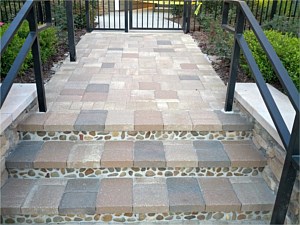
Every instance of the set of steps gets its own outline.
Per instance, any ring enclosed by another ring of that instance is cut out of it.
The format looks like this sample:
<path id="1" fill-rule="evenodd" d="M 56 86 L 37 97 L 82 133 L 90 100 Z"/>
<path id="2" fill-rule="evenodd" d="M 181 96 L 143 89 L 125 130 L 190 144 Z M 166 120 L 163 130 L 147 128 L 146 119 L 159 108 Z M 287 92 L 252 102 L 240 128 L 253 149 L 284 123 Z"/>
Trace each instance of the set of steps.
<path id="1" fill-rule="evenodd" d="M 44 131 L 24 131 L 20 134 L 23 139 L 11 152 L 6 161 L 6 166 L 10 176 L 6 184 L 1 187 L 1 223 L 75 223 L 79 222 L 116 223 L 140 223 L 177 224 L 186 220 L 193 222 L 211 222 L 217 224 L 230 221 L 247 224 L 254 221 L 265 224 L 269 221 L 275 198 L 260 174 L 266 164 L 266 159 L 261 155 L 252 142 L 248 124 L 242 126 L 249 130 L 241 130 L 241 124 L 227 124 L 232 130 L 215 132 L 207 131 L 173 131 L 126 132 L 66 131 L 62 132 Z"/>

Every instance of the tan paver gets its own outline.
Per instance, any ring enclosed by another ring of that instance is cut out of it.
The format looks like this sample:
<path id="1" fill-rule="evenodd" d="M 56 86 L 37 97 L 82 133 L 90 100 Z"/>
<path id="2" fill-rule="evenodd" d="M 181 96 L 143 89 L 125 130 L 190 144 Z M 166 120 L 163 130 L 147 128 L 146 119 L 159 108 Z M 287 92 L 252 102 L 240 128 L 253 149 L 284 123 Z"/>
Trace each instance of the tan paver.
<path id="1" fill-rule="evenodd" d="M 223 211 L 225 212 L 236 211 L 240 211 L 241 209 L 241 203 L 237 197 L 230 182 L 228 178 L 198 178 L 199 183 L 201 188 L 206 205 L 206 211 L 211 212 Z"/>
<path id="2" fill-rule="evenodd" d="M 100 189 L 97 197 L 96 208 L 96 213 L 132 213 L 133 191 L 133 184 L 132 179 L 124 178 L 111 178 L 109 179 L 102 179 L 100 185 Z"/>
<path id="3" fill-rule="evenodd" d="M 163 130 L 163 121 L 162 117 L 161 112 L 157 111 L 151 111 L 141 110 L 137 110 L 139 111 L 135 111 L 135 118 L 134 129 L 137 131 L 159 131 Z"/>
<path id="4" fill-rule="evenodd" d="M 74 125 L 78 115 L 75 113 L 56 113 L 52 112 L 54 113 L 49 113 L 49 117 L 48 118 L 45 122 L 44 125 L 44 129 L 48 131 L 67 131 L 74 130 Z"/>
<path id="5" fill-rule="evenodd" d="M 166 162 L 168 167 L 198 167 L 198 158 L 196 152 L 193 147 L 193 145 L 191 141 L 181 142 L 183 141 L 172 141 L 164 143 Z"/>
<path id="6" fill-rule="evenodd" d="M 132 167 L 133 165 L 133 142 L 129 141 L 118 141 L 120 142 L 113 141 L 109 141 L 104 143 L 104 151 L 101 158 L 101 166 L 110 168 L 117 167 Z"/>
<path id="7" fill-rule="evenodd" d="M 108 131 L 133 131 L 134 129 L 134 111 L 132 110 L 115 110 L 113 111 L 108 111 L 107 120 L 106 118 L 105 126 L 105 130 Z"/>
<path id="8" fill-rule="evenodd" d="M 67 164 L 68 157 L 71 150 L 74 145 L 74 142 L 64 141 L 65 142 L 59 141 L 52 141 L 50 142 L 45 142 L 41 149 L 38 153 L 35 159 L 33 164 L 35 169 L 36 168 L 66 168 Z"/>
<path id="9" fill-rule="evenodd" d="M 67 168 L 98 168 L 100 167 L 100 163 L 101 155 L 103 151 L 103 145 L 102 143 L 92 142 L 85 142 L 83 143 L 77 144 L 71 149 L 67 162 Z"/>
<path id="10" fill-rule="evenodd" d="M 134 183 L 133 190 L 134 195 L 133 198 L 133 212 L 136 213 L 158 213 L 168 212 L 169 210 L 169 202 L 168 198 L 167 187 L 165 179 L 159 178 L 153 179 L 149 179 L 137 178 Z"/>
<path id="11" fill-rule="evenodd" d="M 186 111 L 181 111 L 177 110 L 179 111 L 167 111 L 166 113 L 164 110 L 162 114 L 163 118 L 164 126 L 164 130 L 173 131 L 191 131 L 192 129 L 192 122 L 190 118 L 189 113 Z"/>
<path id="12" fill-rule="evenodd" d="M 30 113 L 26 119 L 20 122 L 18 126 L 18 130 L 23 131 L 35 131 L 40 130 L 38 131 L 44 130 L 44 124 L 47 119 L 49 116 L 49 114 L 47 113 Z"/>
<path id="13" fill-rule="evenodd" d="M 160 90 L 160 84 L 156 82 L 139 82 L 139 89 L 142 90 Z"/>
<path id="14" fill-rule="evenodd" d="M 242 166 L 245 167 L 264 167 L 266 164 L 266 160 L 257 150 L 251 142 L 247 141 L 241 141 L 233 143 L 228 141 L 223 141 L 222 144 L 223 142 L 224 149 L 228 156 L 231 161 L 231 166 L 236 167 Z"/>

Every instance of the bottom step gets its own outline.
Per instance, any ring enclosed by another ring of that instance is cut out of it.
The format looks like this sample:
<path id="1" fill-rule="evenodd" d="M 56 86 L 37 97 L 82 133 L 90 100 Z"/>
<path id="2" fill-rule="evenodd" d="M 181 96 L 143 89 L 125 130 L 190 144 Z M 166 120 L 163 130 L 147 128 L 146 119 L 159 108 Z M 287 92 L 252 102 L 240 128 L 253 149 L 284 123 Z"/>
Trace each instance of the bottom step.
<path id="1" fill-rule="evenodd" d="M 200 220 L 218 220 L 222 221 L 234 220 L 238 221 L 247 220 L 269 220 L 275 197 L 262 178 L 251 177 L 218 178 L 172 177 L 170 178 L 106 178 L 100 179 L 96 178 L 80 179 L 10 179 L 1 189 L 1 210 L 3 223 L 50 223 L 78 221 L 95 222 L 114 222 L 165 221 Z"/>

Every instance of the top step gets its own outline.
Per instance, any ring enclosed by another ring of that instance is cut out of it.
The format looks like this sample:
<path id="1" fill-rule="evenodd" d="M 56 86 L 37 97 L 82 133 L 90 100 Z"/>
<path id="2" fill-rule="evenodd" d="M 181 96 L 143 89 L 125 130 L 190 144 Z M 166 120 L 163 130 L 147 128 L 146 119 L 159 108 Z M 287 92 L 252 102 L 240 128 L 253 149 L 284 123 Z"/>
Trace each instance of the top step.
<path id="1" fill-rule="evenodd" d="M 238 113 L 225 113 L 220 110 L 210 111 L 203 110 L 191 111 L 178 110 L 170 111 L 139 110 L 135 111 L 124 110 L 120 111 L 116 110 L 80 110 L 82 111 L 66 112 L 52 112 L 52 111 L 45 113 L 30 113 L 27 118 L 20 123 L 18 127 L 18 131 L 103 131 L 107 132 L 120 131 L 247 131 L 252 130 L 253 124 Z"/>

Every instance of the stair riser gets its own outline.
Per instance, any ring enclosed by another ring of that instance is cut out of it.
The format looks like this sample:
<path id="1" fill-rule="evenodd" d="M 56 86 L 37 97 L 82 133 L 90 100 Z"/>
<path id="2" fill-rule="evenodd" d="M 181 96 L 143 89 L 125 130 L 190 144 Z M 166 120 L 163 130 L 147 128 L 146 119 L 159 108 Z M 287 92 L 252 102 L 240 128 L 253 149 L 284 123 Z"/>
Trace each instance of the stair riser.
<path id="1" fill-rule="evenodd" d="M 106 224 L 109 222 L 121 223 L 120 224 L 127 222 L 133 223 L 148 222 L 178 221 L 191 221 L 195 220 L 206 221 L 210 221 L 213 223 L 218 224 L 217 220 L 218 221 L 236 221 L 259 220 L 269 221 L 271 216 L 271 211 L 248 211 L 246 212 L 204 212 L 182 213 L 154 213 L 142 214 L 144 213 L 136 214 L 131 213 L 119 214 L 99 214 L 89 215 L 85 214 L 63 215 L 33 215 L 27 215 L 3 216 L 3 220 L 4 224 L 15 223 L 19 224 L 26 223 L 37 223 L 66 222 L 95 222 Z"/>
<path id="2" fill-rule="evenodd" d="M 42 178 L 96 178 L 119 177 L 131 177 L 129 178 L 138 177 L 185 177 L 189 176 L 196 177 L 196 176 L 203 177 L 229 177 L 252 176 L 261 176 L 261 172 L 263 171 L 263 168 L 257 167 L 250 168 L 242 167 L 227 167 L 205 168 L 191 168 L 179 167 L 173 168 L 167 167 L 169 168 L 84 168 L 76 169 L 72 168 L 66 169 L 62 168 L 48 169 L 44 168 L 36 169 L 9 169 L 9 173 L 10 177 L 15 178 L 37 178 L 35 179 Z"/>
<path id="3" fill-rule="evenodd" d="M 90 141 L 123 140 L 128 140 L 132 141 L 137 140 L 226 140 L 230 141 L 239 140 L 250 140 L 252 136 L 252 131 L 148 131 L 144 132 L 142 131 L 138 132 L 134 131 L 111 132 L 95 131 L 91 131 L 87 132 L 83 131 L 69 131 L 61 132 L 55 131 L 51 132 L 41 131 L 35 132 L 21 132 L 20 135 L 22 140 L 43 141 L 53 140 L 70 141 L 75 141 L 79 140 L 86 141 Z"/>

